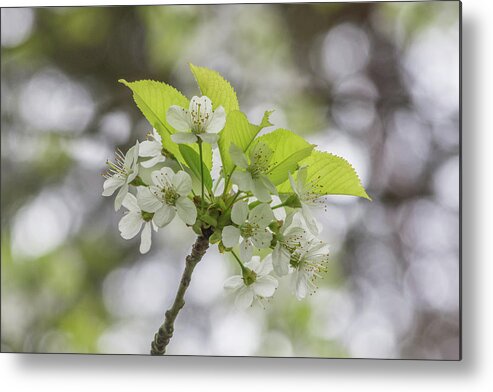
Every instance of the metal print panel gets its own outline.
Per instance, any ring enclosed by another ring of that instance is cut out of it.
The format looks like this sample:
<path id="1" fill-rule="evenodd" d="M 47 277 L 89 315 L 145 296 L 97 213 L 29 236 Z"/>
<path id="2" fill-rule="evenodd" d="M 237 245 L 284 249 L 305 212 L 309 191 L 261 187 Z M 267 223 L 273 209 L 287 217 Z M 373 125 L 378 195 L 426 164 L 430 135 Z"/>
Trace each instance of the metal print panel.
<path id="1" fill-rule="evenodd" d="M 459 360 L 460 353 L 460 2 L 425 2 L 187 5 L 100 7 L 2 8 L 1 12 L 1 234 L 1 352 L 350 358 Z"/>

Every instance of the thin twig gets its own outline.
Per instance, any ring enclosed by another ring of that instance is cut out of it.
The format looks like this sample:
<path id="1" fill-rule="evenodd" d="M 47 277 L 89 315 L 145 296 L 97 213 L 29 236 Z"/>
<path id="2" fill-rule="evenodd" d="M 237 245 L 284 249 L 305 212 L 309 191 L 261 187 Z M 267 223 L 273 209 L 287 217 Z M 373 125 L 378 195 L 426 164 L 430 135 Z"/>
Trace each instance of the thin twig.
<path id="1" fill-rule="evenodd" d="M 211 233 L 204 233 L 198 237 L 192 248 L 191 254 L 186 257 L 185 269 L 183 273 L 175 299 L 170 309 L 165 314 L 165 320 L 155 335 L 152 343 L 151 344 L 151 355 L 163 355 L 169 342 L 173 335 L 174 329 L 174 322 L 179 312 L 183 307 L 185 303 L 184 298 L 185 293 L 190 283 L 192 274 L 195 267 L 205 254 L 209 246 L 209 237 Z"/>

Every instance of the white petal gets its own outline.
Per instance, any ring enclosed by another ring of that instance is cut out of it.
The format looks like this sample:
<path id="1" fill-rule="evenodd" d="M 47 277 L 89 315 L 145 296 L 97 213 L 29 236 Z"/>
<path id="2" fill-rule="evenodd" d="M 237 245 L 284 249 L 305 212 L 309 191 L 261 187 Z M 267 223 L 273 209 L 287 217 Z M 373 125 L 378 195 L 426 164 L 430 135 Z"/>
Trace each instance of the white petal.
<path id="1" fill-rule="evenodd" d="M 237 308 L 244 309 L 248 308 L 252 303 L 253 302 L 254 294 L 252 290 L 247 287 L 243 287 L 245 288 L 240 289 L 236 297 L 235 301 L 235 305 Z"/>
<path id="2" fill-rule="evenodd" d="M 105 180 L 103 184 L 103 191 L 102 195 L 105 196 L 110 196 L 121 186 L 126 183 L 125 179 L 119 176 L 112 176 Z"/>
<path id="3" fill-rule="evenodd" d="M 240 201 L 236 203 L 233 205 L 231 213 L 231 218 L 234 223 L 238 225 L 241 225 L 245 223 L 247 219 L 249 214 L 249 210 L 248 205 L 245 201 Z"/>
<path id="4" fill-rule="evenodd" d="M 303 192 L 305 188 L 305 186 L 307 179 L 308 171 L 307 166 L 304 166 L 298 169 L 297 180 L 297 189 L 301 192 Z"/>
<path id="5" fill-rule="evenodd" d="M 255 246 L 259 249 L 262 249 L 267 248 L 270 246 L 272 239 L 272 233 L 266 229 L 258 229 L 253 233 L 252 237 L 252 241 Z"/>
<path id="6" fill-rule="evenodd" d="M 178 171 L 174 176 L 172 180 L 172 184 L 176 191 L 176 192 L 182 196 L 187 196 L 192 190 L 192 180 L 189 174 L 184 171 Z"/>
<path id="7" fill-rule="evenodd" d="M 222 241 L 225 247 L 226 247 L 230 248 L 235 246 L 238 245 L 240 238 L 240 230 L 237 228 L 233 226 L 227 226 L 223 228 L 222 233 Z"/>
<path id="8" fill-rule="evenodd" d="M 206 132 L 211 133 L 218 133 L 224 128 L 226 121 L 226 114 L 224 109 L 221 105 L 213 112 L 212 116 L 209 121 L 208 125 L 206 129 Z"/>
<path id="9" fill-rule="evenodd" d="M 216 180 L 215 178 L 213 181 L 213 190 L 214 196 L 221 196 L 224 191 L 225 183 L 224 177 L 221 176 L 220 178 Z"/>
<path id="10" fill-rule="evenodd" d="M 118 227 L 122 237 L 125 239 L 130 239 L 136 236 L 140 230 L 141 227 L 144 222 L 140 213 L 134 212 L 128 212 L 120 221 Z"/>
<path id="11" fill-rule="evenodd" d="M 173 219 L 175 216 L 176 212 L 174 208 L 170 206 L 166 205 L 162 205 L 162 207 L 158 210 L 156 212 L 153 217 L 153 220 L 155 224 L 159 227 L 163 227 L 170 223 Z"/>
<path id="12" fill-rule="evenodd" d="M 241 275 L 234 275 L 236 276 L 232 276 L 225 280 L 224 284 L 224 288 L 227 289 L 237 289 L 241 287 L 244 283 Z"/>
<path id="13" fill-rule="evenodd" d="M 165 162 L 166 158 L 165 157 L 161 155 L 158 155 L 154 157 L 145 161 L 141 162 L 142 167 L 147 168 L 151 168 L 161 162 Z"/>
<path id="14" fill-rule="evenodd" d="M 262 181 L 259 180 L 261 179 L 254 179 L 253 182 L 253 188 L 252 192 L 259 201 L 264 202 L 270 203 L 271 202 L 271 198 L 270 193 L 268 188 L 266 188 Z"/>
<path id="15" fill-rule="evenodd" d="M 302 203 L 302 214 L 306 224 L 308 228 L 312 234 L 317 235 L 319 234 L 319 228 L 315 219 L 312 214 L 310 209 L 306 204 Z"/>
<path id="16" fill-rule="evenodd" d="M 258 276 L 264 276 L 270 274 L 273 270 L 272 257 L 271 255 L 267 255 L 259 264 L 255 271 L 256 272 Z"/>
<path id="17" fill-rule="evenodd" d="M 213 145 L 217 144 L 219 137 L 219 135 L 212 133 L 200 133 L 196 135 L 204 142 Z"/>
<path id="18" fill-rule="evenodd" d="M 138 141 L 137 141 L 135 146 L 131 147 L 127 152 L 125 155 L 124 162 L 124 167 L 129 169 L 138 158 L 138 150 L 139 152 L 138 145 Z"/>
<path id="19" fill-rule="evenodd" d="M 253 255 L 253 246 L 250 240 L 248 239 L 243 239 L 242 243 L 240 245 L 240 256 L 243 261 L 247 261 L 251 259 Z"/>
<path id="20" fill-rule="evenodd" d="M 299 191 L 297 186 L 295 180 L 291 174 L 292 173 L 288 173 L 290 184 L 292 189 L 295 194 L 299 196 Z"/>
<path id="21" fill-rule="evenodd" d="M 151 245 L 151 222 L 146 222 L 142 231 L 141 235 L 140 252 L 143 254 L 147 253 L 150 249 Z"/>
<path id="22" fill-rule="evenodd" d="M 288 274 L 289 270 L 289 263 L 290 257 L 288 251 L 283 248 L 280 244 L 277 244 L 272 253 L 272 260 L 274 272 L 279 276 L 284 276 Z"/>
<path id="23" fill-rule="evenodd" d="M 265 228 L 274 220 L 274 216 L 271 208 L 268 204 L 262 203 L 252 209 L 249 214 L 248 218 L 250 222 L 255 223 L 261 228 Z"/>
<path id="24" fill-rule="evenodd" d="M 130 211 L 135 212 L 139 212 L 140 214 L 140 209 L 138 204 L 137 199 L 133 194 L 129 193 L 127 193 L 124 198 L 122 202 L 122 205 Z"/>
<path id="25" fill-rule="evenodd" d="M 231 178 L 233 182 L 233 183 L 237 184 L 240 190 L 245 191 L 253 191 L 254 189 L 254 185 L 252 177 L 250 173 L 246 171 L 241 171 L 237 170 L 232 174 Z"/>
<path id="26" fill-rule="evenodd" d="M 246 156 L 242 149 L 237 146 L 236 144 L 232 143 L 231 144 L 229 150 L 232 161 L 238 166 L 244 169 L 248 168 L 248 161 Z"/>
<path id="27" fill-rule="evenodd" d="M 154 184 L 161 189 L 164 188 L 168 188 L 173 185 L 172 184 L 172 180 L 175 174 L 174 173 L 172 169 L 168 167 L 164 167 L 159 170 L 151 172 L 151 178 Z"/>
<path id="28" fill-rule="evenodd" d="M 173 105 L 168 109 L 166 117 L 167 122 L 176 130 L 180 132 L 186 132 L 191 130 L 191 122 L 190 113 L 185 109 L 177 105 Z"/>
<path id="29" fill-rule="evenodd" d="M 194 204 L 191 200 L 184 196 L 178 198 L 176 202 L 176 209 L 179 216 L 186 224 L 191 225 L 195 223 L 197 216 L 197 212 L 196 208 Z"/>
<path id="30" fill-rule="evenodd" d="M 267 275 L 259 278 L 252 284 L 255 294 L 262 297 L 267 298 L 272 296 L 278 286 L 278 282 L 273 276 Z"/>
<path id="31" fill-rule="evenodd" d="M 148 212 L 156 212 L 162 206 L 162 202 L 158 200 L 148 187 L 137 187 L 137 203 L 140 210 Z"/>
<path id="32" fill-rule="evenodd" d="M 203 118 L 210 118 L 212 114 L 212 103 L 210 99 L 206 96 L 199 97 L 195 96 L 191 98 L 189 109 L 190 113 L 194 113 L 197 117 L 199 116 Z"/>
<path id="33" fill-rule="evenodd" d="M 295 288 L 295 294 L 298 300 L 305 298 L 308 293 L 309 289 L 309 287 L 306 274 L 300 273 L 298 273 L 293 276 L 294 280 Z"/>
<path id="34" fill-rule="evenodd" d="M 161 154 L 162 147 L 160 143 L 155 141 L 146 140 L 140 144 L 139 153 L 140 157 L 153 157 L 157 155 Z"/>
<path id="35" fill-rule="evenodd" d="M 171 138 L 174 143 L 181 144 L 188 144 L 195 143 L 197 140 L 197 136 L 194 134 L 190 132 L 178 132 L 176 133 L 171 135 Z"/>
<path id="36" fill-rule="evenodd" d="M 275 186 L 266 175 L 261 174 L 258 179 L 264 186 L 267 190 L 268 189 L 271 194 L 275 194 L 276 195 L 278 194 L 277 189 Z"/>
<path id="37" fill-rule="evenodd" d="M 128 184 L 124 184 L 120 189 L 116 196 L 114 205 L 115 209 L 115 211 L 118 211 L 121 207 L 123 201 L 128 192 L 129 187 Z"/>
<path id="38" fill-rule="evenodd" d="M 252 256 L 252 258 L 248 261 L 243 264 L 248 268 L 255 272 L 261 267 L 261 263 L 260 256 Z"/>

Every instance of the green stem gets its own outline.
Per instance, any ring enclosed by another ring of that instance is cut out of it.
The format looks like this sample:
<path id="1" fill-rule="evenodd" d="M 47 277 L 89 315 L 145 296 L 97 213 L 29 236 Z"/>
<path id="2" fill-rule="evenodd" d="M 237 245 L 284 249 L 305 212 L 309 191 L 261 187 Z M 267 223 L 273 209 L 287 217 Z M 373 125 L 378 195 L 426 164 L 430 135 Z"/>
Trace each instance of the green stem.
<path id="1" fill-rule="evenodd" d="M 204 167 L 203 160 L 203 156 L 202 141 L 200 138 L 198 141 L 199 148 L 200 162 L 201 183 L 201 209 L 203 212 L 204 202 L 204 182 L 203 165 Z"/>
<path id="2" fill-rule="evenodd" d="M 169 343 L 174 331 L 174 322 L 179 312 L 183 307 L 185 303 L 184 298 L 185 293 L 190 283 L 193 270 L 198 263 L 203 257 L 209 246 L 209 233 L 206 233 L 199 236 L 194 244 L 190 255 L 186 257 L 186 262 L 185 267 L 175 299 L 170 309 L 165 314 L 165 320 L 155 335 L 151 347 L 150 355 L 162 355 L 166 352 L 166 347 Z"/>
<path id="3" fill-rule="evenodd" d="M 242 272 L 246 270 L 246 268 L 243 264 L 240 259 L 232 249 L 231 252 L 236 260 L 239 264 L 242 271 Z"/>
<path id="4" fill-rule="evenodd" d="M 275 209 L 285 206 L 284 202 L 283 204 L 282 202 L 281 204 L 271 207 L 272 210 Z"/>

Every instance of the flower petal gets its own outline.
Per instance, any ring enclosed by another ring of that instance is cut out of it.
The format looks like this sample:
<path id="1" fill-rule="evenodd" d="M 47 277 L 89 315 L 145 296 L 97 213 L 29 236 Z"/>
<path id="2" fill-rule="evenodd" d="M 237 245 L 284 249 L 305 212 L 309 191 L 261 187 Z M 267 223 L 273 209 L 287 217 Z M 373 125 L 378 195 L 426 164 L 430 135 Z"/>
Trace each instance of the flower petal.
<path id="1" fill-rule="evenodd" d="M 233 183 L 237 184 L 240 190 L 245 191 L 253 191 L 254 189 L 254 185 L 251 174 L 249 172 L 245 171 L 240 171 L 236 170 L 232 175 L 231 179 L 232 179 Z"/>
<path id="2" fill-rule="evenodd" d="M 120 189 L 116 196 L 114 204 L 115 210 L 116 211 L 118 211 L 120 209 L 124 199 L 128 192 L 129 187 L 128 184 L 125 183 Z"/>
<path id="3" fill-rule="evenodd" d="M 296 184 L 295 180 L 290 172 L 288 174 L 291 187 L 294 193 L 299 196 L 299 192 L 300 193 Z"/>
<path id="4" fill-rule="evenodd" d="M 289 270 L 289 253 L 278 243 L 274 249 L 272 253 L 273 268 L 275 273 L 279 276 L 283 276 L 288 274 Z"/>
<path id="5" fill-rule="evenodd" d="M 186 224 L 191 225 L 195 223 L 197 216 L 197 212 L 196 208 L 194 204 L 191 200 L 186 197 L 181 196 L 177 199 L 176 204 L 176 210 L 179 216 Z"/>
<path id="6" fill-rule="evenodd" d="M 137 187 L 137 203 L 140 210 L 152 213 L 157 211 L 163 205 L 161 201 L 159 201 L 156 197 L 151 191 L 149 187 Z"/>
<path id="7" fill-rule="evenodd" d="M 309 277 L 305 274 L 301 272 L 300 272 L 293 274 L 293 279 L 295 294 L 298 300 L 305 298 L 309 291 L 309 285 L 308 281 Z"/>
<path id="8" fill-rule="evenodd" d="M 310 209 L 306 204 L 302 203 L 302 215 L 308 228 L 312 234 L 317 235 L 318 235 L 320 230 L 314 217 Z"/>
<path id="9" fill-rule="evenodd" d="M 226 116 L 225 109 L 221 106 L 219 106 L 213 113 L 211 118 L 210 119 L 206 129 L 206 132 L 215 134 L 220 132 L 224 127 L 226 122 Z"/>
<path id="10" fill-rule="evenodd" d="M 240 238 L 240 231 L 239 229 L 235 227 L 230 225 L 223 228 L 222 233 L 222 241 L 224 246 L 230 248 L 235 246 L 238 245 Z"/>
<path id="11" fill-rule="evenodd" d="M 246 169 L 248 166 L 248 160 L 243 150 L 233 143 L 231 143 L 229 150 L 231 158 L 235 165 L 236 165 L 241 168 Z"/>
<path id="12" fill-rule="evenodd" d="M 190 131 L 192 127 L 191 124 L 191 119 L 189 111 L 182 107 L 175 105 L 170 106 L 167 112 L 166 117 L 167 122 L 176 130 L 180 132 L 185 132 Z"/>
<path id="13" fill-rule="evenodd" d="M 159 155 L 152 157 L 152 158 L 145 161 L 141 162 L 142 167 L 147 168 L 151 168 L 161 162 L 165 162 L 166 158 L 165 157 L 161 155 Z"/>
<path id="14" fill-rule="evenodd" d="M 105 196 L 110 196 L 121 186 L 126 183 L 125 179 L 119 176 L 112 176 L 105 180 L 103 184 L 103 191 L 102 195 Z"/>
<path id="15" fill-rule="evenodd" d="M 160 143 L 155 141 L 156 140 L 147 140 L 139 144 L 141 145 L 140 146 L 139 151 L 139 156 L 144 157 L 153 157 L 157 155 L 161 154 L 162 147 Z"/>
<path id="16" fill-rule="evenodd" d="M 161 189 L 165 188 L 169 188 L 172 184 L 172 180 L 175 174 L 171 168 L 167 167 L 164 167 L 159 170 L 151 172 L 151 177 L 152 181 L 155 185 Z"/>
<path id="17" fill-rule="evenodd" d="M 248 308 L 252 303 L 254 298 L 254 294 L 252 290 L 247 287 L 245 287 L 239 290 L 235 300 L 235 305 L 237 308 L 244 309 Z"/>
<path id="18" fill-rule="evenodd" d="M 249 214 L 249 210 L 247 202 L 243 201 L 236 202 L 233 207 L 231 213 L 231 218 L 234 223 L 238 225 L 241 225 L 245 223 L 247 219 Z"/>
<path id="19" fill-rule="evenodd" d="M 166 205 L 162 205 L 160 209 L 156 211 L 153 217 L 153 220 L 155 224 L 159 227 L 163 227 L 170 223 L 173 219 L 175 216 L 176 212 L 174 208 L 170 206 Z"/>
<path id="20" fill-rule="evenodd" d="M 171 138 L 174 143 L 181 144 L 191 144 L 197 142 L 197 137 L 194 133 L 188 132 L 178 132 L 176 133 L 171 135 Z"/>
<path id="21" fill-rule="evenodd" d="M 130 239 L 136 236 L 140 230 L 141 227 L 144 222 L 140 213 L 141 212 L 130 212 L 123 216 L 119 223 L 118 227 L 122 237 L 125 239 Z"/>
<path id="22" fill-rule="evenodd" d="M 243 239 L 242 243 L 240 245 L 240 257 L 243 261 L 247 261 L 251 259 L 253 255 L 253 246 L 250 240 L 248 239 Z"/>
<path id="23" fill-rule="evenodd" d="M 178 171 L 174 176 L 172 179 L 172 184 L 176 191 L 176 192 L 182 196 L 187 196 L 192 190 L 192 180 L 189 174 L 184 171 Z"/>
<path id="24" fill-rule="evenodd" d="M 253 233 L 252 237 L 252 241 L 255 246 L 259 249 L 262 249 L 267 248 L 270 246 L 272 239 L 272 233 L 266 229 L 258 229 Z"/>
<path id="25" fill-rule="evenodd" d="M 274 220 L 274 216 L 271 208 L 268 204 L 262 203 L 250 210 L 248 218 L 250 222 L 255 223 L 261 228 L 265 228 Z"/>
<path id="26" fill-rule="evenodd" d="M 272 296 L 275 292 L 275 291 L 278 286 L 278 282 L 273 276 L 268 275 L 258 278 L 252 285 L 255 294 L 261 297 L 267 298 Z"/>
<path id="27" fill-rule="evenodd" d="M 200 133 L 196 135 L 204 142 L 213 145 L 217 144 L 219 137 L 219 135 L 212 133 Z"/>
<path id="28" fill-rule="evenodd" d="M 150 249 L 151 245 L 151 222 L 146 222 L 142 231 L 141 235 L 140 252 L 143 254 L 147 253 Z"/>
<path id="29" fill-rule="evenodd" d="M 303 166 L 298 169 L 297 180 L 297 188 L 301 194 L 305 189 L 305 183 L 306 185 L 308 172 L 307 166 Z"/>
<path id="30" fill-rule="evenodd" d="M 127 193 L 124 198 L 122 202 L 122 205 L 130 211 L 135 212 L 139 212 L 140 214 L 140 208 L 138 204 L 137 199 L 133 194 L 129 193 Z"/>
<path id="31" fill-rule="evenodd" d="M 270 274 L 273 270 L 272 257 L 271 255 L 267 255 L 258 265 L 255 270 L 258 276 L 264 276 Z"/>
<path id="32" fill-rule="evenodd" d="M 259 201 L 269 203 L 271 202 L 271 198 L 269 190 L 260 180 L 261 179 L 254 179 L 253 182 L 253 187 L 252 192 Z"/>
<path id="33" fill-rule="evenodd" d="M 237 289 L 241 287 L 244 283 L 241 275 L 235 275 L 226 279 L 224 283 L 224 288 L 227 289 Z"/>
<path id="34" fill-rule="evenodd" d="M 278 194 L 277 189 L 275 186 L 266 175 L 261 174 L 258 178 L 258 179 L 271 194 L 275 194 L 276 195 Z"/>

